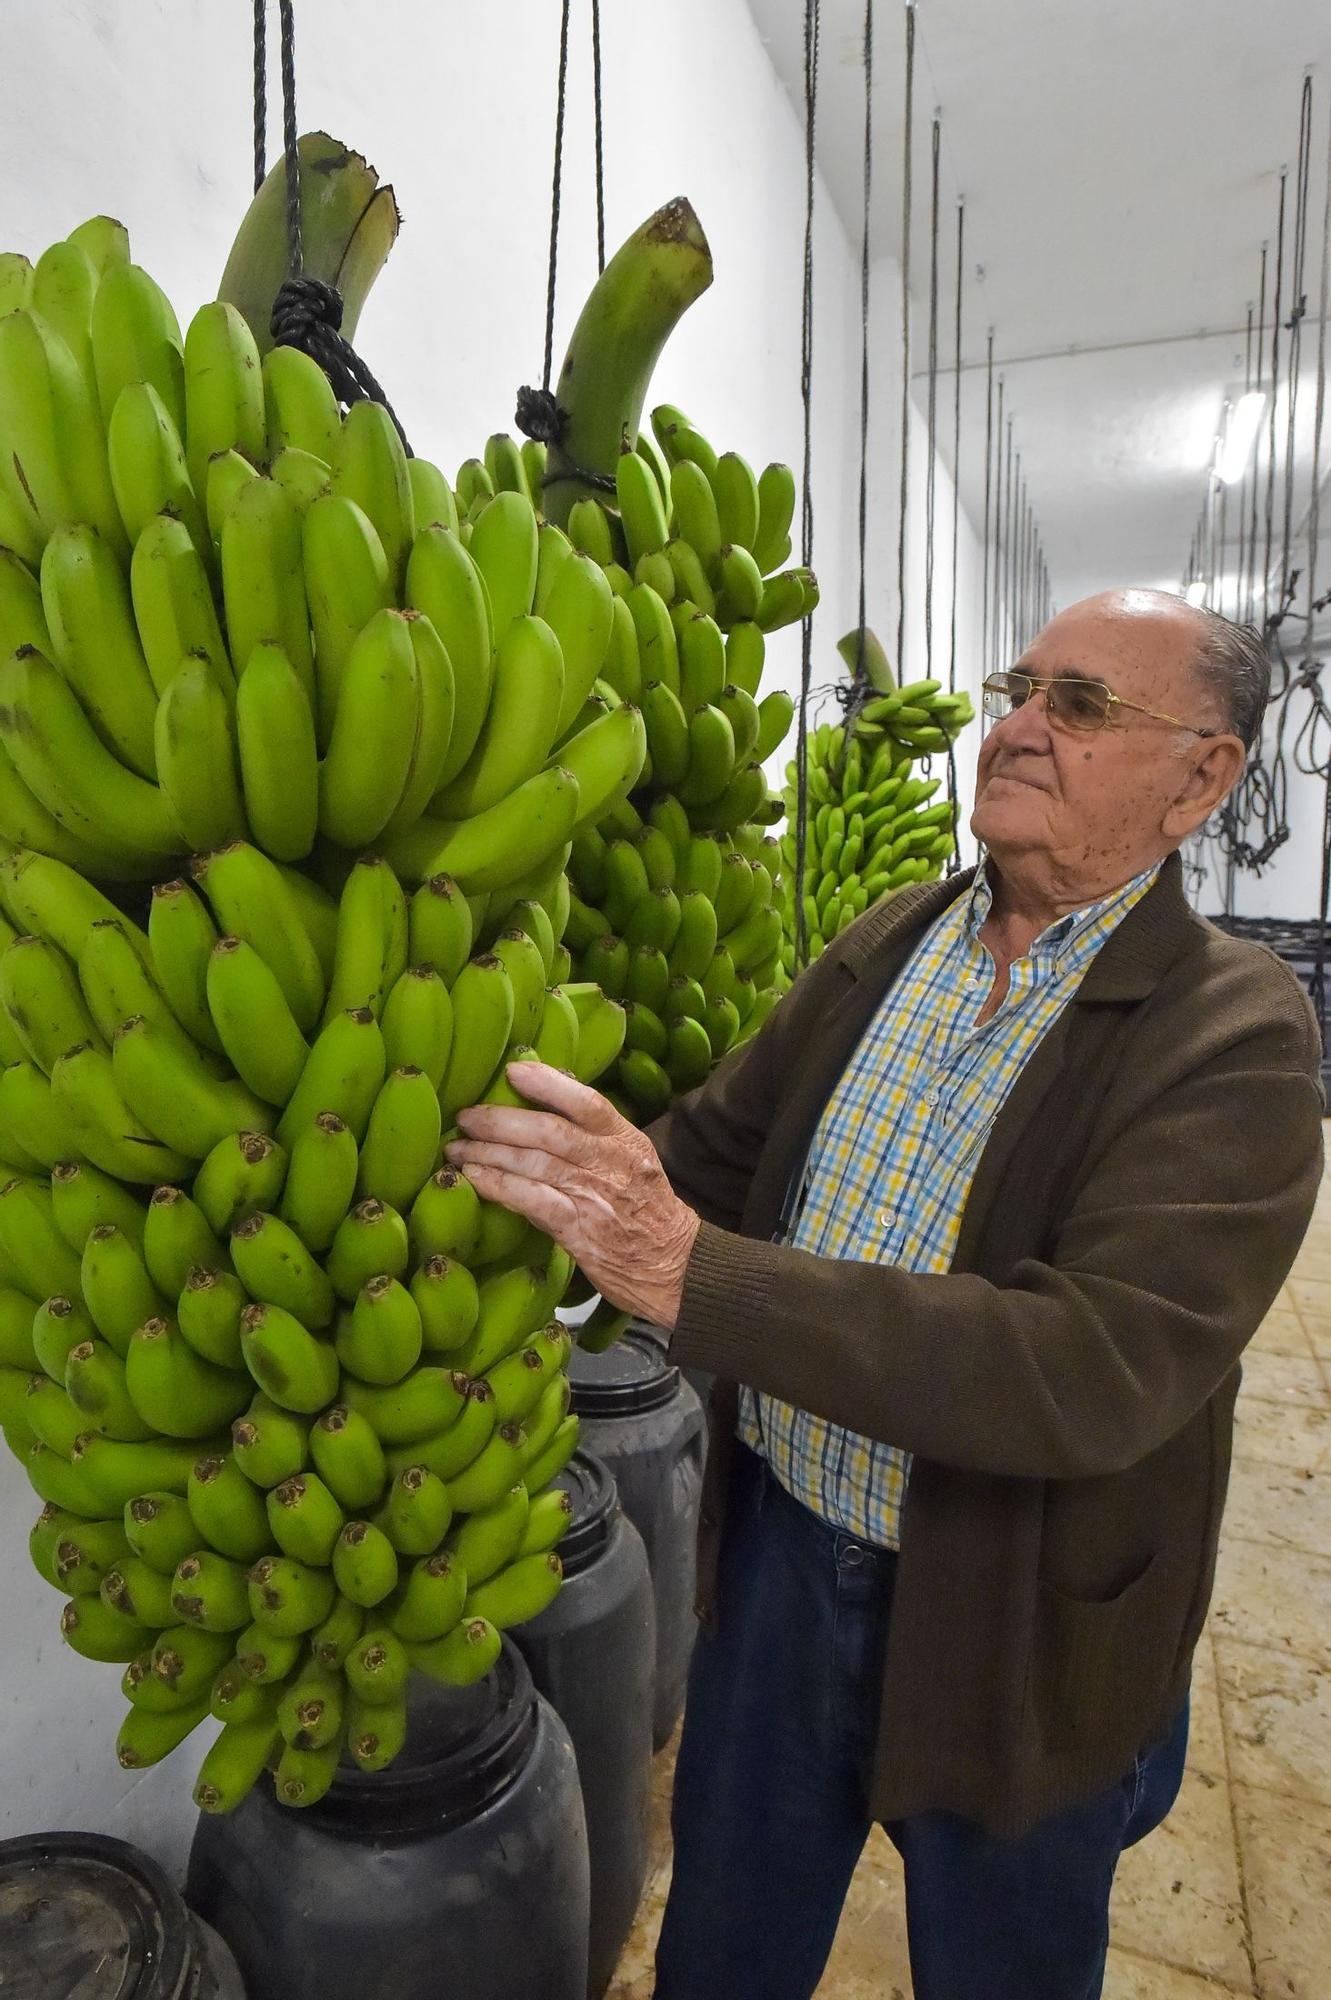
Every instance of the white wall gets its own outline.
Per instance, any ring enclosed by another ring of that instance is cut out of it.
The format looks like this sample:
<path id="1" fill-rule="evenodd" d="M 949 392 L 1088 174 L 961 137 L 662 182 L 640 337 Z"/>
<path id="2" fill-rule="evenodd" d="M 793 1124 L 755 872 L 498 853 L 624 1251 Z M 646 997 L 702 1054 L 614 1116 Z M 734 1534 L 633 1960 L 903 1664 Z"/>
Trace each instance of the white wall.
<path id="1" fill-rule="evenodd" d="M 451 469 L 511 420 L 516 387 L 540 378 L 558 11 L 550 0 L 500 0 L 464 10 L 407 0 L 323 0 L 298 10 L 299 118 L 359 147 L 397 188 L 404 231 L 362 319 L 357 344 L 391 396 L 417 449 Z M 681 191 L 692 198 L 713 246 L 717 282 L 684 320 L 659 374 L 657 398 L 682 404 L 719 445 L 799 464 L 802 446 L 799 374 L 804 188 L 803 135 L 741 0 L 609 0 L 603 8 L 608 239 L 611 250 L 652 208 Z M 169 291 L 182 318 L 214 293 L 234 230 L 250 195 L 249 8 L 189 0 L 8 0 L 5 12 L 7 118 L 0 130 L 0 174 L 9 193 L 6 247 L 35 254 L 90 213 L 112 212 L 128 224 L 136 255 Z M 80 1661 L 58 1639 L 59 1600 L 32 1572 L 24 1543 L 38 1504 L 8 1457 L 0 1466 L 0 1599 L 7 1613 L 0 1667 L 0 1836 L 65 1825 L 117 1832 L 179 1865 L 192 1821 L 187 1788 L 199 1743 L 135 1781 L 115 1767 L 111 1744 L 121 1708 L 117 1670 Z M 816 242 L 815 559 L 824 594 L 815 629 L 814 685 L 841 676 L 835 641 L 857 616 L 859 259 L 820 185 Z M 890 646 L 894 641 L 898 399 L 894 270 L 879 266 L 874 290 L 884 298 L 875 341 L 869 617 Z M 565 154 L 565 213 L 555 364 L 595 270 L 587 49 L 574 49 Z M 924 429 L 912 424 L 911 609 L 904 678 L 923 674 Z M 962 517 L 958 685 L 978 687 L 979 558 L 975 533 Z M 935 657 L 946 680 L 952 487 L 939 465 Z M 772 644 L 775 677 L 797 690 L 801 648 L 794 630 Z M 968 799 L 975 743 L 966 738 L 958 758 L 962 800 Z M 270 160 L 279 126 L 276 65 L 272 65 Z"/>

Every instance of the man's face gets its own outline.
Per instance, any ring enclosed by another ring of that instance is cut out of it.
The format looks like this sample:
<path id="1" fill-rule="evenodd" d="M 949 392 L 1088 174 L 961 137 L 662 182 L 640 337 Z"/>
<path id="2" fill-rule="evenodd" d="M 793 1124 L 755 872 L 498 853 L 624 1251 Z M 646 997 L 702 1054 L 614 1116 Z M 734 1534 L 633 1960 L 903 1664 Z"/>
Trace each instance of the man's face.
<path id="1" fill-rule="evenodd" d="M 1066 881 L 1128 879 L 1178 844 L 1161 825 L 1207 745 L 1200 737 L 1185 737 L 1182 756 L 1178 729 L 1133 711 L 1113 708 L 1106 728 L 1085 732 L 1050 723 L 1042 693 L 990 727 L 979 756 L 972 833 L 998 857 L 1044 854 Z M 1198 643 L 1197 625 L 1186 607 L 1154 593 L 1128 591 L 1093 597 L 1055 616 L 1013 667 L 1040 677 L 1072 676 L 1101 681 L 1118 696 L 1207 729 L 1221 722 L 1192 666 Z"/>

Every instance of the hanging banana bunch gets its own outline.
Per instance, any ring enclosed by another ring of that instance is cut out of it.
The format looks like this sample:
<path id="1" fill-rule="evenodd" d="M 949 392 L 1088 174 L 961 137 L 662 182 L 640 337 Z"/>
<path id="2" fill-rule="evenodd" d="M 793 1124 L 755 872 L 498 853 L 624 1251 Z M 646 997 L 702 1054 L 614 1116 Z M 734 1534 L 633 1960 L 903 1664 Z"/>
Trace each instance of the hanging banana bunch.
<path id="1" fill-rule="evenodd" d="M 568 1256 L 442 1163 L 461 1106 L 516 1101 L 506 1066 L 535 1056 L 592 1081 L 620 1054 L 625 1011 L 585 981 L 567 983 L 570 844 L 626 805 L 646 753 L 641 711 L 626 698 L 587 709 L 608 587 L 599 565 L 579 560 L 559 592 L 538 586 L 541 527 L 529 493 L 507 487 L 469 510 L 464 542 L 449 480 L 424 458 L 408 460 L 387 412 L 363 402 L 344 415 L 319 367 L 287 346 L 260 353 L 245 315 L 223 300 L 202 307 L 184 330 L 116 223 L 98 217 L 36 260 L 0 256 L 0 1428 L 43 1506 L 29 1538 L 35 1567 L 66 1599 L 60 1626 L 71 1648 L 123 1668 L 122 1764 L 151 1765 L 211 1715 L 223 1723 L 194 1792 L 204 1810 L 231 1810 L 266 1768 L 284 1804 L 313 1804 L 343 1757 L 377 1771 L 402 1747 L 410 1671 L 461 1685 L 489 1671 L 505 1629 L 538 1613 L 557 1592 L 568 1501 L 551 1483 L 577 1444 L 557 1306 L 571 1277 Z"/>
<path id="2" fill-rule="evenodd" d="M 975 715 L 969 695 L 947 693 L 935 678 L 897 687 L 884 649 L 871 630 L 863 634 L 864 665 L 871 692 L 854 707 L 851 725 L 822 723 L 809 736 L 807 754 L 807 820 L 803 904 L 809 958 L 813 957 L 882 895 L 904 886 L 937 878 L 956 852 L 956 807 L 952 799 L 935 799 L 943 780 L 912 773 L 916 760 L 944 754 Z M 782 838 L 784 940 L 781 960 L 788 978 L 796 972 L 796 922 L 798 767 L 793 760 L 786 768 L 786 828 Z M 852 630 L 837 647 L 854 672 L 860 649 L 860 633 Z"/>
<path id="3" fill-rule="evenodd" d="M 784 689 L 760 692 L 768 635 L 809 615 L 818 599 L 812 573 L 789 564 L 797 484 L 788 465 L 771 464 L 758 476 L 737 452 L 718 453 L 679 409 L 663 404 L 641 425 L 647 384 L 668 329 L 710 280 L 710 257 L 691 208 L 677 201 L 649 220 L 608 265 L 580 316 L 557 387 L 563 429 L 549 453 L 500 435 L 459 471 L 454 499 L 473 554 L 489 508 L 503 495 L 542 497 L 546 515 L 533 556 L 535 604 L 582 670 L 566 682 L 558 730 L 605 729 L 626 705 L 642 712 L 647 754 L 627 795 L 573 835 L 566 941 L 582 1006 L 603 994 L 622 1016 L 622 1048 L 602 1084 L 624 1115 L 645 1123 L 705 1078 L 722 1055 L 757 1029 L 783 990 L 777 844 L 768 831 L 783 811 L 761 768 L 788 733 L 795 704 Z"/>

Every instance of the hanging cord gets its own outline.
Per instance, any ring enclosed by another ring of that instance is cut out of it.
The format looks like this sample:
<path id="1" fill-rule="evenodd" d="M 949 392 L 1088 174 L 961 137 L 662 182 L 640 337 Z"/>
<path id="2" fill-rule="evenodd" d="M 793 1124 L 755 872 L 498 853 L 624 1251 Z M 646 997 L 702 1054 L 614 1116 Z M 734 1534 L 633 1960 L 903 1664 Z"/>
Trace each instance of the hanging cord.
<path id="1" fill-rule="evenodd" d="M 858 508 L 858 604 L 856 658 L 851 681 L 838 689 L 843 709 L 844 738 L 839 763 L 844 772 L 856 723 L 864 705 L 874 692 L 865 665 L 865 632 L 867 613 L 867 561 L 870 309 L 871 299 L 871 216 L 874 0 L 866 0 L 863 36 L 865 91 L 862 237 L 860 285 L 861 301 L 860 441 Z"/>
<path id="2" fill-rule="evenodd" d="M 989 327 L 987 338 L 985 441 L 985 478 L 984 501 L 981 659 L 987 673 L 989 662 L 991 492 L 993 417 L 993 328 Z"/>
<path id="3" fill-rule="evenodd" d="M 802 562 L 811 567 L 813 548 L 812 447 L 812 381 L 814 290 L 813 240 L 814 222 L 816 116 L 820 17 L 820 0 L 805 0 L 804 39 L 806 217 L 804 240 L 801 348 L 801 391 L 803 406 Z M 797 968 L 806 967 L 809 959 L 808 923 L 804 905 L 808 836 L 808 717 L 812 669 L 812 642 L 811 617 L 802 620 L 801 678 L 796 751 L 797 785 L 795 880 L 795 951 Z"/>
<path id="4" fill-rule="evenodd" d="M 1248 584 L 1244 615 L 1247 623 L 1254 622 L 1257 581 L 1256 572 L 1256 558 L 1258 519 L 1258 498 L 1260 482 L 1260 437 L 1254 450 L 1251 478 L 1247 565 Z M 1263 242 L 1261 253 L 1259 291 L 1255 349 L 1256 373 L 1254 386 L 1259 390 L 1264 386 L 1263 349 L 1265 326 L 1268 246 Z"/>
<path id="5" fill-rule="evenodd" d="M 541 389 L 523 384 L 516 394 L 515 424 L 526 436 L 546 445 L 561 444 L 568 420 L 552 389 L 554 327 L 562 204 L 563 145 L 566 119 L 571 0 L 562 0 L 558 59 L 542 383 Z M 595 203 L 597 234 L 598 272 L 605 270 L 602 81 L 599 0 L 591 0 L 591 26 L 594 114 Z M 616 482 L 612 476 L 569 465 L 560 476 L 570 476 L 601 492 L 614 493 Z"/>
<path id="6" fill-rule="evenodd" d="M 1321 605 L 1316 593 L 1317 554 L 1320 525 L 1321 446 L 1326 392 L 1326 345 L 1331 257 L 1331 124 L 1329 120 L 1319 292 L 1317 364 L 1310 497 L 1308 514 L 1307 605 L 1302 681 L 1313 698 L 1313 716 L 1329 714 L 1320 680 L 1315 645 L 1314 622 Z M 1328 914 L 1331 903 L 1331 753 L 1327 754 L 1324 771 L 1323 842 L 1312 990 L 1325 1055 L 1328 1044 L 1327 995 Z"/>
<path id="7" fill-rule="evenodd" d="M 898 615 L 895 665 L 900 678 L 904 661 L 906 605 L 906 551 L 909 477 L 911 220 L 913 191 L 912 168 L 915 30 L 914 0 L 907 0 L 905 27 L 906 36 L 902 216 L 902 380 L 898 540 L 897 557 Z"/>
<path id="8" fill-rule="evenodd" d="M 266 16 L 267 0 L 253 0 L 253 129 L 254 191 L 257 196 L 266 176 L 265 150 L 267 115 L 266 72 Z"/>
<path id="9" fill-rule="evenodd" d="M 950 630 L 948 687 L 950 694 L 956 691 L 957 643 L 959 503 L 960 480 L 963 270 L 965 202 L 963 197 L 957 204 L 957 242 L 954 329 L 953 487 Z M 949 736 L 946 755 L 947 777 L 947 795 L 954 808 L 954 834 L 957 799 L 957 780 L 954 743 Z M 960 865 L 955 838 L 947 863 L 947 874 L 955 874 Z"/>
<path id="10" fill-rule="evenodd" d="M 991 604 L 991 634 L 992 654 L 989 668 L 994 672 L 1004 667 L 1006 649 L 1000 623 L 1001 540 L 1003 531 L 1003 437 L 1005 378 L 1000 376 L 998 386 L 994 463 L 994 519 L 993 580 Z"/>
<path id="11" fill-rule="evenodd" d="M 336 287 L 304 274 L 301 217 L 301 174 L 296 114 L 293 0 L 279 0 L 288 275 L 276 294 L 269 323 L 275 343 L 301 348 L 322 366 L 340 403 L 347 405 L 365 399 L 385 407 L 409 457 L 412 453 L 401 424 L 374 375 L 340 333 L 344 304 Z M 263 183 L 263 130 L 266 120 L 264 0 L 256 0 L 254 16 L 255 169 Z"/>
<path id="12" fill-rule="evenodd" d="M 925 675 L 931 678 L 933 669 L 933 589 L 934 585 L 937 439 L 938 313 L 939 298 L 938 275 L 941 121 L 935 114 L 931 132 L 930 282 L 929 286 L 926 495 L 925 608 Z"/>
<path id="13" fill-rule="evenodd" d="M 1305 75 L 1301 96 L 1300 123 L 1295 176 L 1294 236 L 1291 263 L 1291 285 L 1287 376 L 1289 387 L 1283 499 L 1283 531 L 1280 576 L 1280 600 L 1274 623 L 1282 622 L 1293 604 L 1298 572 L 1291 575 L 1292 521 L 1296 466 L 1296 424 L 1300 372 L 1302 322 L 1307 310 L 1304 282 L 1311 154 L 1312 78 Z"/>
<path id="14" fill-rule="evenodd" d="M 600 31 L 600 0 L 591 0 L 591 18 L 594 118 L 594 145 L 598 275 L 605 270 L 604 154 L 603 135 L 601 38 Z"/>
<path id="15" fill-rule="evenodd" d="M 1269 632 L 1271 628 L 1271 567 L 1274 533 L 1274 498 L 1277 457 L 1276 431 L 1279 384 L 1279 341 L 1282 302 L 1287 171 L 1283 168 L 1280 175 L 1271 343 L 1271 408 L 1269 413 L 1267 479 L 1265 499 L 1264 554 L 1262 580 L 1263 630 Z"/>

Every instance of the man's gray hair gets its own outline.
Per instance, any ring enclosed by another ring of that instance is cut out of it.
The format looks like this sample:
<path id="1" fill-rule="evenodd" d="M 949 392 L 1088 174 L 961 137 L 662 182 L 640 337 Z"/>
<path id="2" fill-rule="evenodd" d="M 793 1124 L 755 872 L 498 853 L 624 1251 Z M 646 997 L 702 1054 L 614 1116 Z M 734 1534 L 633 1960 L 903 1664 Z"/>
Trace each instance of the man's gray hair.
<path id="1" fill-rule="evenodd" d="M 1255 625 L 1238 623 L 1215 611 L 1202 607 L 1194 607 L 1204 632 L 1194 664 L 1204 684 L 1215 697 L 1228 728 L 1239 737 L 1249 755 L 1259 739 L 1264 712 L 1270 696 L 1271 664 L 1265 641 Z"/>

